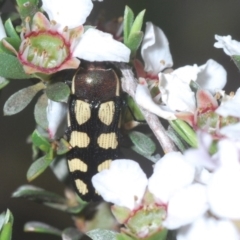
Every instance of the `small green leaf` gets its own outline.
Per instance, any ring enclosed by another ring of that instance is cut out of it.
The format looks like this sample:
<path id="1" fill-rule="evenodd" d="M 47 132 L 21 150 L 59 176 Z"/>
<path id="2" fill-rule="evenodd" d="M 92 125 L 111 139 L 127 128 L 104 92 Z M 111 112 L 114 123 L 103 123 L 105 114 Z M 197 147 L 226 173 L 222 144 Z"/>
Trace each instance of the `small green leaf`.
<path id="1" fill-rule="evenodd" d="M 4 23 L 6 24 L 4 24 L 7 35 L 11 38 L 15 38 L 20 40 L 20 38 L 15 29 L 10 18 Z"/>
<path id="2" fill-rule="evenodd" d="M 12 214 L 10 210 L 8 210 L 7 209 L 6 214 L 1 214 L 1 222 L 0 231 L 1 229 L 0 234 L 0 240 L 11 240 L 12 236 L 12 228 L 14 219 Z"/>
<path id="3" fill-rule="evenodd" d="M 133 32 L 135 33 L 131 33 L 128 39 L 126 46 L 131 50 L 131 54 L 134 55 L 139 47 L 141 43 L 143 36 L 143 32 Z"/>
<path id="4" fill-rule="evenodd" d="M 51 148 L 53 147 L 49 148 L 49 150 L 45 156 L 45 160 L 48 161 L 53 161 L 53 159 L 54 159 L 56 155 L 55 152 L 55 148 Z"/>
<path id="5" fill-rule="evenodd" d="M 39 11 L 39 6 L 38 8 L 39 2 L 39 0 L 16 0 L 18 6 L 18 10 L 21 17 L 23 21 L 24 21 L 26 17 L 28 17 L 32 18 L 35 13 Z"/>
<path id="6" fill-rule="evenodd" d="M 184 143 L 181 138 L 174 129 L 170 126 L 169 127 L 167 131 L 168 136 L 170 137 L 173 142 L 174 142 L 181 152 L 184 152 L 188 147 L 189 149 L 189 146 L 185 146 Z"/>
<path id="7" fill-rule="evenodd" d="M 51 163 L 53 161 L 49 160 L 46 160 L 45 156 L 42 157 L 33 162 L 27 172 L 27 179 L 29 182 L 33 180 L 43 173 Z"/>
<path id="8" fill-rule="evenodd" d="M 38 100 L 34 108 L 34 116 L 36 123 L 44 129 L 47 130 L 48 126 L 47 114 L 46 109 L 48 105 L 48 99 L 46 95 L 47 94 L 43 94 Z"/>
<path id="9" fill-rule="evenodd" d="M 66 202 L 65 198 L 64 198 L 57 194 L 50 192 L 38 187 L 31 185 L 24 185 L 20 187 L 12 194 L 12 197 L 21 198 L 26 198 L 35 201 L 43 203 L 47 202 L 48 203 L 52 203 L 65 204 Z"/>
<path id="10" fill-rule="evenodd" d="M 131 131 L 129 134 L 129 136 L 134 145 L 142 155 L 149 155 L 149 156 L 153 154 L 156 150 L 156 146 L 152 139 L 147 136 L 144 134 L 140 132 L 135 131 Z"/>
<path id="11" fill-rule="evenodd" d="M 235 64 L 240 71 L 240 55 L 234 55 L 232 56 L 231 56 Z"/>
<path id="12" fill-rule="evenodd" d="M 9 44 L 13 46 L 16 51 L 18 51 L 19 47 L 21 43 L 20 39 L 16 38 L 10 38 L 8 37 L 3 39 L 9 43 Z M 0 43 L 0 52 L 4 52 L 11 55 L 15 56 L 13 52 L 5 47 L 1 41 Z"/>
<path id="13" fill-rule="evenodd" d="M 14 79 L 27 79 L 33 77 L 30 75 L 25 73 L 25 72 L 22 65 L 19 61 L 18 58 L 12 55 L 6 53 L 0 52 L 0 76 L 7 78 Z"/>
<path id="14" fill-rule="evenodd" d="M 127 104 L 130 109 L 130 111 L 133 116 L 134 120 L 139 121 L 145 121 L 145 119 L 141 111 L 138 106 L 135 102 L 132 97 L 128 96 L 127 99 Z"/>
<path id="15" fill-rule="evenodd" d="M 61 138 L 59 142 L 59 144 L 57 148 L 57 154 L 60 155 L 67 153 L 72 147 L 71 146 L 64 138 Z"/>
<path id="16" fill-rule="evenodd" d="M 50 99 L 57 102 L 67 102 L 68 98 L 70 94 L 70 88 L 65 83 L 61 82 L 56 82 L 58 83 L 53 83 L 48 85 L 46 89 L 46 93 L 49 99 Z"/>
<path id="17" fill-rule="evenodd" d="M 196 133 L 185 121 L 178 119 L 177 120 L 169 121 L 169 122 L 171 126 L 177 133 L 180 137 L 192 147 L 196 148 L 198 144 Z"/>
<path id="18" fill-rule="evenodd" d="M 121 233 L 116 235 L 116 240 L 137 240 L 135 238 L 131 238 L 131 237 L 125 234 Z"/>
<path id="19" fill-rule="evenodd" d="M 12 95 L 6 102 L 4 106 L 4 115 L 9 115 L 9 116 L 17 113 L 23 110 L 31 101 L 37 93 L 45 87 L 43 83 L 41 82 L 34 85 L 20 90 Z"/>
<path id="20" fill-rule="evenodd" d="M 39 130 L 35 130 L 32 135 L 31 137 L 32 141 L 33 144 L 41 150 L 45 152 L 48 152 L 50 150 L 51 146 L 50 142 L 37 131 Z"/>
<path id="21" fill-rule="evenodd" d="M 86 233 L 86 235 L 87 235 L 93 240 L 115 240 L 118 233 L 110 230 L 102 229 L 96 229 L 92 230 Z"/>
<path id="22" fill-rule="evenodd" d="M 62 233 L 62 240 L 80 240 L 83 235 L 83 234 L 76 229 L 74 228 L 69 228 L 65 229 Z"/>
<path id="23" fill-rule="evenodd" d="M 126 44 L 128 40 L 128 39 L 131 29 L 134 19 L 134 14 L 132 10 L 127 6 L 125 7 L 124 16 L 124 44 Z"/>
<path id="24" fill-rule="evenodd" d="M 4 88 L 7 84 L 8 85 L 9 82 L 10 81 L 2 77 L 0 77 L 0 89 Z"/>
<path id="25" fill-rule="evenodd" d="M 24 231 L 27 232 L 32 232 L 43 233 L 50 234 L 54 235 L 61 236 L 61 231 L 58 229 L 47 224 L 40 222 L 33 221 L 31 222 L 27 222 L 24 226 Z"/>
<path id="26" fill-rule="evenodd" d="M 140 32 L 142 27 L 143 21 L 143 20 L 145 13 L 146 10 L 144 10 L 140 12 L 135 19 L 132 25 L 131 30 L 129 36 L 131 36 L 133 34 Z"/>

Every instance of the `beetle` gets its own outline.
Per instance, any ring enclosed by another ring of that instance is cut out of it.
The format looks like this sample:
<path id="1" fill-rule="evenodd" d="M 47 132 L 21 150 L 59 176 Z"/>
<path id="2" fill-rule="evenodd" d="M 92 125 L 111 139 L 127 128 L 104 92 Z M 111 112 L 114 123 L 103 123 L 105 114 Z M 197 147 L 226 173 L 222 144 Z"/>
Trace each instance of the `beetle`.
<path id="1" fill-rule="evenodd" d="M 120 74 L 113 64 L 106 62 L 92 62 L 82 61 L 72 80 L 71 89 L 71 93 L 69 101 L 68 123 L 67 136 L 68 140 L 72 148 L 67 154 L 67 159 L 69 171 L 74 183 L 75 190 L 83 200 L 90 201 L 97 201 L 102 198 L 95 190 L 90 179 L 97 173 L 108 168 L 112 160 L 118 158 L 119 154 L 120 125 L 121 113 L 123 102 L 120 80 Z"/>

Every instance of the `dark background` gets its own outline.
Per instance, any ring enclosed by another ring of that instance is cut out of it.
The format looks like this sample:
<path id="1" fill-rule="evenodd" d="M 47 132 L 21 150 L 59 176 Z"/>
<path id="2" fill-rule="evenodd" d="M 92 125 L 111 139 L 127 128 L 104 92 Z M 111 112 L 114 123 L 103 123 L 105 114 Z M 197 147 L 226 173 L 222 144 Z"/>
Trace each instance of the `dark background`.
<path id="1" fill-rule="evenodd" d="M 109 19 L 121 16 L 124 10 L 124 5 L 129 5 L 136 13 L 145 8 L 147 9 L 145 20 L 151 21 L 163 29 L 169 40 L 175 68 L 189 64 L 204 64 L 210 57 L 223 65 L 226 69 L 228 73 L 228 80 L 227 91 L 235 91 L 239 84 L 239 72 L 230 58 L 224 54 L 222 50 L 213 47 L 215 34 L 224 35 L 232 35 L 233 39 L 240 40 L 239 22 L 240 22 L 240 0 L 128 0 L 104 0 L 104 3 L 96 3 L 93 13 L 97 15 L 104 8 Z M 33 103 L 20 113 L 14 116 L 8 117 L 3 117 L 2 110 L 0 110 L 0 212 L 4 211 L 8 208 L 13 212 L 15 219 L 13 240 L 44 239 L 53 240 L 58 238 L 47 235 L 38 235 L 30 233 L 22 233 L 22 229 L 25 222 L 34 220 L 46 222 L 61 229 L 73 225 L 70 216 L 60 212 L 23 199 L 15 199 L 11 198 L 11 193 L 19 186 L 27 183 L 26 178 L 26 172 L 31 162 L 31 147 L 26 143 L 26 139 L 34 129 L 33 112 L 33 107 Z M 33 184 L 62 195 L 64 186 L 56 180 L 49 169 L 38 178 Z M 3 104 L 11 94 L 29 85 L 29 81 L 19 80 L 14 80 L 1 92 L 0 99 L 0 109 L 3 109 Z M 10 2 L 6 2 L 0 12 L 5 12 L 14 7 Z"/>

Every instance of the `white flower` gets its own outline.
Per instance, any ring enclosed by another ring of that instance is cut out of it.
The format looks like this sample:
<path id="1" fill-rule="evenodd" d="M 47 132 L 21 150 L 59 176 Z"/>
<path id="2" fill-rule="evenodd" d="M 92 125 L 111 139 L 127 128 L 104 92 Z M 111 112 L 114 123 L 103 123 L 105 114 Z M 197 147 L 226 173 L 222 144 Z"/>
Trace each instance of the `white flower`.
<path id="1" fill-rule="evenodd" d="M 218 41 L 215 43 L 214 42 L 214 47 L 219 48 L 223 48 L 224 52 L 228 55 L 230 56 L 235 55 L 240 55 L 240 42 L 236 41 L 237 40 L 232 40 L 232 37 L 230 35 L 226 36 L 223 36 L 215 35 L 215 39 Z"/>
<path id="2" fill-rule="evenodd" d="M 138 207 L 142 199 L 146 189 L 147 183 L 147 178 L 145 174 L 140 167 L 139 164 L 134 161 L 130 160 L 123 159 L 119 159 L 112 162 L 109 170 L 104 170 L 97 174 L 92 178 L 92 183 L 95 188 L 102 196 L 106 201 L 111 202 L 119 206 L 123 206 L 128 208 L 132 210 Z"/>
<path id="3" fill-rule="evenodd" d="M 224 240 L 228 239 L 235 240 L 239 240 L 239 234 L 236 228 L 233 223 L 227 220 L 223 219 L 217 219 L 213 217 L 209 217 L 207 214 L 203 216 L 198 218 L 194 223 L 181 228 L 178 232 L 177 236 L 177 240 L 214 240 Z"/>
<path id="4" fill-rule="evenodd" d="M 147 185 L 149 191 L 153 194 L 157 203 L 166 205 L 171 197 L 180 189 L 190 184 L 193 180 L 195 171 L 193 167 L 185 162 L 181 154 L 177 152 L 172 152 L 167 154 L 159 161 L 155 165 L 153 174 L 148 181 L 145 175 L 137 163 L 131 160 L 116 160 L 111 163 L 110 169 L 101 172 L 95 175 L 92 179 L 93 185 L 106 201 L 108 201 L 120 206 L 126 207 L 132 210 L 137 209 L 142 202 Z"/>
<path id="5" fill-rule="evenodd" d="M 93 28 L 94 29 L 88 29 L 81 37 L 78 43 L 73 52 L 73 56 L 86 60 L 91 61 L 117 61 L 128 62 L 130 55 L 130 50 L 123 44 L 113 39 L 111 35 L 100 31 Z M 50 19 L 57 22 L 57 27 L 62 30 L 66 27 L 71 28 L 77 27 L 81 25 L 85 22 L 87 17 L 90 13 L 92 9 L 93 5 L 91 0 L 72 0 L 68 1 L 60 0 L 43 0 L 43 8 L 47 13 Z"/>
<path id="6" fill-rule="evenodd" d="M 240 88 L 239 88 L 236 93 L 234 97 L 229 99 L 229 100 L 222 102 L 220 106 L 216 109 L 216 113 L 224 117 L 230 116 L 235 117 L 236 117 L 240 118 L 240 111 L 239 107 L 240 103 Z"/>
<path id="7" fill-rule="evenodd" d="M 67 114 L 67 104 L 62 102 L 56 102 L 49 99 L 48 101 L 48 105 L 46 110 L 47 112 L 48 127 L 49 137 L 52 139 L 57 139 L 63 135 L 66 128 L 67 123 L 66 119 L 67 120 L 66 116 Z"/>
<path id="8" fill-rule="evenodd" d="M 155 74 L 156 75 L 165 68 L 172 67 L 173 63 L 172 57 L 170 52 L 168 40 L 162 30 L 150 22 L 146 22 L 146 28 L 144 37 L 142 42 L 141 53 L 143 59 L 145 64 L 145 71 L 151 74 Z"/>
<path id="9" fill-rule="evenodd" d="M 162 100 L 170 110 L 175 111 L 189 112 L 194 113 L 196 106 L 195 97 L 189 85 L 191 81 L 194 81 L 204 89 L 214 93 L 218 90 L 223 88 L 226 83 L 226 72 L 224 68 L 214 60 L 210 59 L 203 65 L 198 67 L 196 64 L 192 66 L 187 66 L 179 68 L 170 73 L 159 73 L 159 87 L 161 94 Z"/>

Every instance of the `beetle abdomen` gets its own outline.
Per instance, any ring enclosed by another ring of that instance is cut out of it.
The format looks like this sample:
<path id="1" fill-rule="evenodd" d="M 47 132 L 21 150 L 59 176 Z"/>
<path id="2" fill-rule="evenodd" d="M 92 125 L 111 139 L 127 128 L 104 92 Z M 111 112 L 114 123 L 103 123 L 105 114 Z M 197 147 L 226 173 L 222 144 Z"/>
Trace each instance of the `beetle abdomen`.
<path id="1" fill-rule="evenodd" d="M 119 78 L 114 70 L 105 63 L 86 63 L 84 62 L 75 75 L 72 82 L 72 93 L 69 104 L 68 129 L 68 140 L 72 147 L 67 155 L 69 170 L 73 179 L 76 190 L 82 199 L 89 201 L 95 201 L 101 199 L 92 186 L 91 179 L 94 175 L 104 169 L 108 168 L 112 160 L 118 158 L 119 132 L 119 125 L 121 112 L 122 102 L 120 94 L 120 83 Z"/>

